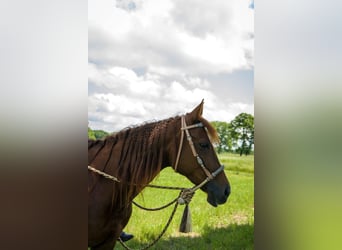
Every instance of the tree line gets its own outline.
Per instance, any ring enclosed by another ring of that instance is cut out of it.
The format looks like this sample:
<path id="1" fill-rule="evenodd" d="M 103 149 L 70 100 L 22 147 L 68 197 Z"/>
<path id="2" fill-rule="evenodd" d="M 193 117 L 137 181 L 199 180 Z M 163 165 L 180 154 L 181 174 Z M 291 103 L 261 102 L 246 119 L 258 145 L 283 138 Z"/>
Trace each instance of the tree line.
<path id="1" fill-rule="evenodd" d="M 254 151 L 254 118 L 252 115 L 245 113 L 239 113 L 230 123 L 226 122 L 218 121 L 210 122 L 215 128 L 218 134 L 220 141 L 216 146 L 217 153 L 230 152 L 234 152 L 236 153 L 248 155 Z M 88 127 L 88 139 L 101 139 L 109 134 L 108 132 L 101 130 L 93 130 Z"/>
<path id="2" fill-rule="evenodd" d="M 102 130 L 92 130 L 89 126 L 88 129 L 88 138 L 93 140 L 100 139 L 101 139 L 110 134 L 110 133 L 107 132 Z"/>
<path id="3" fill-rule="evenodd" d="M 215 121 L 211 123 L 215 128 L 218 134 L 220 141 L 218 145 L 216 145 L 216 149 L 218 153 L 229 152 L 235 152 L 241 155 L 243 154 L 248 155 L 254 151 L 254 118 L 252 115 L 245 113 L 241 113 L 235 117 L 230 123 L 219 121 Z"/>

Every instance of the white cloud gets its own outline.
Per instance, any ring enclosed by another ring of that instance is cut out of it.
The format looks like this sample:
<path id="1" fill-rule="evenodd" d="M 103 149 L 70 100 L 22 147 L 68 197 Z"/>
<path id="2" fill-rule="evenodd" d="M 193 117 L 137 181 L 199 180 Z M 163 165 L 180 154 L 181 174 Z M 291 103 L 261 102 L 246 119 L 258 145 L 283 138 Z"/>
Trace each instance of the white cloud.
<path id="1" fill-rule="evenodd" d="M 90 61 L 100 61 L 113 66 L 118 65 L 130 68 L 137 67 L 143 67 L 159 74 L 168 75 L 175 75 L 186 72 L 190 74 L 198 74 L 226 72 L 243 68 L 250 68 L 252 64 L 250 55 L 253 55 L 253 11 L 248 7 L 248 3 L 243 1 L 196 1 L 192 0 L 185 1 L 147 0 L 143 2 L 131 1 L 119 1 L 126 6 L 133 3 L 140 8 L 128 12 L 126 8 L 116 8 L 111 0 L 89 1 L 89 55 Z"/>
<path id="2" fill-rule="evenodd" d="M 235 103 L 229 103 L 229 100 L 220 100 L 217 96 L 210 88 L 210 84 L 204 80 L 199 78 L 185 78 L 180 81 L 174 81 L 170 84 L 161 83 L 156 75 L 146 74 L 138 77 L 133 70 L 120 67 L 105 69 L 98 68 L 94 65 L 90 65 L 90 80 L 97 86 L 106 87 L 105 91 L 99 93 L 95 91 L 89 94 L 89 115 L 90 127 L 98 129 L 103 129 L 107 131 L 117 131 L 128 126 L 142 123 L 143 121 L 164 119 L 173 116 L 189 112 L 204 99 L 205 103 L 204 116 L 209 120 L 231 121 L 236 115 L 242 112 L 253 114 L 253 105 L 249 105 L 241 102 Z M 114 82 L 108 82 L 114 80 Z"/>
<path id="3" fill-rule="evenodd" d="M 107 69 L 101 69 L 96 67 L 96 65 L 89 63 L 89 81 L 95 84 L 95 85 L 105 87 L 110 92 L 117 93 L 129 91 L 132 95 L 137 96 L 141 96 L 154 98 L 160 96 L 161 92 L 161 87 L 157 84 L 155 76 L 150 74 L 145 76 L 139 76 L 132 70 L 127 68 L 121 67 L 114 67 Z M 148 78 L 151 77 L 151 80 Z"/>
<path id="4" fill-rule="evenodd" d="M 210 87 L 210 83 L 207 80 L 199 78 L 200 77 L 184 77 L 184 80 L 186 84 L 192 87 L 196 87 L 208 89 Z"/>
<path id="5" fill-rule="evenodd" d="M 252 104 L 240 103 L 242 102 L 239 102 L 235 103 L 229 104 L 229 109 L 230 109 L 232 113 L 234 113 L 238 114 L 244 112 L 244 113 L 248 113 L 254 115 L 254 105 Z"/>
<path id="6" fill-rule="evenodd" d="M 148 120 L 161 119 L 191 111 L 201 100 L 205 99 L 204 116 L 210 120 L 229 121 L 242 112 L 253 113 L 253 105 L 240 102 L 231 103 L 229 96 L 222 98 L 222 92 L 218 96 L 215 79 L 219 79 L 222 83 L 222 75 L 216 78 L 217 74 L 228 74 L 237 70 L 253 68 L 253 19 L 254 13 L 248 6 L 248 2 L 237 0 L 226 1 L 216 0 L 209 1 L 181 0 L 116 0 L 88 1 L 89 39 L 89 124 L 92 128 L 110 131 L 117 131 L 127 126 L 141 123 Z"/>
<path id="7" fill-rule="evenodd" d="M 112 74 L 112 75 L 124 80 L 126 80 L 128 82 L 137 81 L 138 79 L 138 78 L 134 71 L 123 67 L 114 67 L 108 70 L 108 72 Z"/>
<path id="8" fill-rule="evenodd" d="M 148 102 L 146 99 L 138 99 L 128 95 L 122 94 L 114 95 L 116 94 L 109 93 L 105 94 L 97 94 L 91 95 L 88 99 L 88 104 L 89 108 L 88 111 L 90 122 L 91 127 L 95 125 L 96 128 L 103 129 L 107 131 L 117 131 L 131 125 L 138 124 L 145 120 L 151 120 L 153 117 L 150 115 L 151 111 L 155 109 L 155 103 Z M 99 127 L 97 123 L 101 125 Z"/>

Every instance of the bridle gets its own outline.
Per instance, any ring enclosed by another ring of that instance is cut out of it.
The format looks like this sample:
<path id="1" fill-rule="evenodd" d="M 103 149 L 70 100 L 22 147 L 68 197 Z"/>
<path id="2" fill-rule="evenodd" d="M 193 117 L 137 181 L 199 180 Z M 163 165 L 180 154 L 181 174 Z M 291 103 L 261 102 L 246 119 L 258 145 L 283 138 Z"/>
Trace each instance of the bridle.
<path id="1" fill-rule="evenodd" d="M 193 125 L 187 126 L 184 116 L 181 116 L 181 137 L 178 149 L 176 160 L 174 167 L 176 173 L 178 167 L 180 158 L 182 151 L 184 136 L 184 132 L 185 134 L 194 157 L 196 158 L 198 163 L 206 175 L 207 177 L 199 184 L 189 189 L 186 189 L 188 193 L 193 193 L 207 183 L 215 178 L 218 174 L 224 170 L 224 165 L 222 165 L 215 171 L 211 173 L 205 166 L 203 161 L 197 153 L 191 136 L 188 130 L 195 128 L 204 128 L 207 133 L 208 132 L 205 126 L 200 122 Z M 112 180 L 116 182 L 120 182 L 120 180 L 114 176 L 112 176 L 102 171 L 96 169 L 88 165 L 88 169 L 104 177 Z M 160 188 L 174 189 L 179 189 L 173 187 L 168 187 L 153 185 L 148 185 L 146 186 Z M 186 188 L 178 188 L 184 190 Z"/>
<path id="2" fill-rule="evenodd" d="M 178 164 L 179 166 L 179 161 L 182 150 L 183 143 L 184 137 L 184 131 L 188 142 L 194 157 L 195 157 L 198 163 L 204 172 L 206 174 L 207 178 L 199 184 L 190 189 L 193 192 L 200 188 L 207 183 L 213 179 L 221 172 L 224 170 L 224 165 L 222 165 L 215 171 L 211 173 L 210 172 L 205 166 L 203 161 L 197 153 L 191 136 L 189 130 L 195 128 L 204 128 L 207 133 L 208 133 L 206 127 L 201 122 L 193 125 L 187 126 L 184 116 L 181 116 L 181 137 L 177 155 L 176 160 L 174 167 L 175 172 L 177 172 Z"/>

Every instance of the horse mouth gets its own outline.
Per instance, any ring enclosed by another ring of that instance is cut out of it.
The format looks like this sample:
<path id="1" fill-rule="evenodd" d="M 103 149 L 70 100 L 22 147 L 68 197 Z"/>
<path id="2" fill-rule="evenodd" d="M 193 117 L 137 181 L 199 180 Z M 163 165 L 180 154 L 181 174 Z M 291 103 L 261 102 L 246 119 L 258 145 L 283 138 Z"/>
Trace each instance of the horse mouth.
<path id="1" fill-rule="evenodd" d="M 227 200 L 228 197 L 224 197 L 218 198 L 214 195 L 214 193 L 209 191 L 208 194 L 207 198 L 207 202 L 214 207 L 217 207 L 219 205 L 224 204 Z"/>
<path id="2" fill-rule="evenodd" d="M 217 205 L 216 198 L 215 200 L 212 196 L 208 195 L 207 200 L 208 203 L 214 207 L 217 207 L 218 203 Z"/>
<path id="3" fill-rule="evenodd" d="M 230 186 L 228 185 L 225 186 L 224 189 L 218 187 L 215 183 L 211 182 L 210 182 L 206 184 L 208 185 L 203 186 L 202 189 L 206 194 L 207 192 L 207 202 L 214 207 L 216 207 L 219 205 L 226 203 L 230 194 Z"/>

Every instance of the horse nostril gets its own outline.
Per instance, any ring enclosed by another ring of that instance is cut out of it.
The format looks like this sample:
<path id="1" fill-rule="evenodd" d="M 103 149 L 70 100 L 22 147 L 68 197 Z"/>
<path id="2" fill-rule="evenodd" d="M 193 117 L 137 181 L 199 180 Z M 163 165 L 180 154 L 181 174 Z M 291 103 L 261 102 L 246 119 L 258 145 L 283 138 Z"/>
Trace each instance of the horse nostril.
<path id="1" fill-rule="evenodd" d="M 230 186 L 227 186 L 224 192 L 224 193 L 227 198 L 230 194 L 231 190 L 230 191 Z"/>

